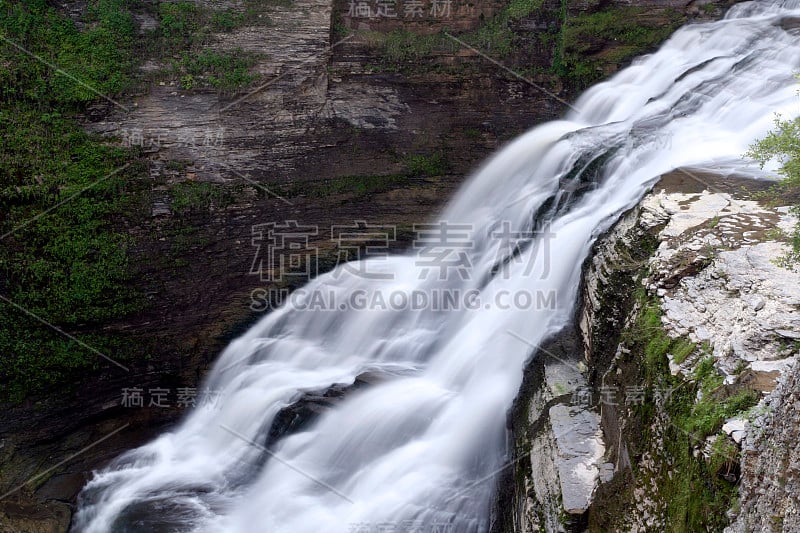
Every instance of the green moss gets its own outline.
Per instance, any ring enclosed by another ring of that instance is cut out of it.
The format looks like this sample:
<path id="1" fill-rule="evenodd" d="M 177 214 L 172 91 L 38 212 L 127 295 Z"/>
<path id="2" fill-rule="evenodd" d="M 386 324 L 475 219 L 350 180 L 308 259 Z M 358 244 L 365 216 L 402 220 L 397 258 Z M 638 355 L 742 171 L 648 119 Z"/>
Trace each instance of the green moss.
<path id="1" fill-rule="evenodd" d="M 587 42 L 593 39 L 616 40 L 624 44 L 643 49 L 653 46 L 667 37 L 672 30 L 670 26 L 659 25 L 642 19 L 642 15 L 647 14 L 647 9 L 639 7 L 610 7 L 610 8 L 592 13 L 583 13 L 569 18 L 564 30 L 567 46 L 574 51 L 587 51 L 591 49 L 591 42 Z"/>
<path id="2" fill-rule="evenodd" d="M 356 176 L 345 176 L 327 180 L 296 183 L 282 189 L 282 195 L 289 197 L 297 196 L 316 197 L 326 197 L 332 195 L 347 195 L 360 197 L 383 192 L 406 185 L 410 182 L 410 177 L 406 174 L 393 174 L 391 175 Z"/>
<path id="3" fill-rule="evenodd" d="M 163 266 L 168 267 L 182 266 L 188 262 L 187 256 L 206 246 L 211 242 L 207 235 L 202 232 L 200 226 L 186 222 L 186 223 L 172 227 L 162 233 L 165 238 L 170 242 L 170 257 L 168 262 Z"/>
<path id="4" fill-rule="evenodd" d="M 0 42 L 4 68 L 0 69 L 0 84 L 3 88 L 2 97 L 6 104 L 22 99 L 43 104 L 69 104 L 84 103 L 95 99 L 99 94 L 116 94 L 128 87 L 133 66 L 132 52 L 135 34 L 133 21 L 122 0 L 91 0 L 87 7 L 88 14 L 86 29 L 79 31 L 72 20 L 62 15 L 45 0 L 35 0 L 23 2 L 3 0 L 0 4 L 0 27 L 4 36 L 29 52 L 59 66 L 60 70 L 56 70 L 6 42 Z"/>
<path id="5" fill-rule="evenodd" d="M 694 437 L 698 442 L 720 430 L 725 419 L 743 413 L 758 402 L 758 393 L 748 389 L 741 390 L 730 396 L 726 397 L 722 377 L 713 366 L 713 358 L 707 357 L 700 362 L 696 368 L 694 374 L 695 384 L 694 389 L 700 392 L 700 400 L 692 400 L 692 405 L 686 407 L 674 417 L 675 422 L 686 434 Z"/>
<path id="6" fill-rule="evenodd" d="M 671 346 L 671 353 L 676 364 L 681 364 L 697 349 L 696 345 L 687 339 L 680 338 Z"/>
<path id="7" fill-rule="evenodd" d="M 402 29 L 386 32 L 363 31 L 358 34 L 371 45 L 379 50 L 385 59 L 382 66 L 384 70 L 390 70 L 394 67 L 398 67 L 402 70 L 417 70 L 447 69 L 437 64 L 434 60 L 437 55 L 454 53 L 464 46 L 445 34 L 447 30 L 432 34 L 421 34 Z M 474 30 L 458 34 L 457 38 L 483 53 L 496 58 L 507 57 L 515 51 L 517 36 L 510 26 L 511 21 L 527 16 L 542 7 L 542 0 L 513 0 L 506 8 Z M 337 37 L 347 35 L 346 29 L 340 26 L 334 26 Z"/>
<path id="8" fill-rule="evenodd" d="M 663 476 L 658 479 L 659 493 L 667 508 L 667 521 L 672 531 L 721 531 L 727 524 L 726 511 L 733 506 L 737 493 L 736 486 L 730 479 L 730 472 L 738 464 L 739 452 L 735 446 L 726 444 L 727 436 L 720 436 L 709 460 L 694 457 L 694 450 L 703 447 L 706 437 L 718 433 L 724 419 L 744 412 L 756 399 L 753 391 L 744 391 L 728 400 L 721 400 L 712 394 L 705 394 L 699 402 L 695 402 L 698 389 L 712 390 L 721 381 L 714 370 L 695 384 L 675 389 L 665 407 L 672 424 L 665 429 L 665 452 L 672 464 L 673 477 Z"/>
<path id="9" fill-rule="evenodd" d="M 635 408 L 633 412 L 638 421 L 634 426 L 648 427 L 656 422 L 662 429 L 662 447 L 657 452 L 669 466 L 655 472 L 657 478 L 651 482 L 643 478 L 639 482 L 657 487 L 657 497 L 666 507 L 668 531 L 721 531 L 727 524 L 726 512 L 734 503 L 737 493 L 736 486 L 730 480 L 739 456 L 738 449 L 727 444 L 727 438 L 718 438 L 709 460 L 695 457 L 695 450 L 704 445 L 706 438 L 719 432 L 725 419 L 742 414 L 758 402 L 759 394 L 746 388 L 731 393 L 723 384 L 723 379 L 715 367 L 713 357 L 700 359 L 689 379 L 670 375 L 666 354 L 672 353 L 676 360 L 687 357 L 698 348 L 687 339 L 671 339 L 662 328 L 659 301 L 640 290 L 637 294 L 639 310 L 629 330 L 623 333 L 623 341 L 630 349 L 634 361 L 641 357 L 644 377 L 650 391 L 644 404 Z M 647 430 L 637 436 L 637 441 L 647 443 L 653 438 Z M 663 425 L 663 418 L 656 418 L 659 411 L 665 413 L 669 424 Z M 660 400 L 652 392 L 661 390 Z M 646 475 L 640 470 L 636 476 Z"/>
<path id="10" fill-rule="evenodd" d="M 506 9 L 506 11 L 509 17 L 514 20 L 523 18 L 541 9 L 545 0 L 511 0 Z"/>
<path id="11" fill-rule="evenodd" d="M 343 23 L 341 12 L 335 9 L 332 15 L 332 37 L 334 42 L 337 42 L 352 34 L 351 30 Z"/>
<path id="12" fill-rule="evenodd" d="M 460 40 L 492 58 L 521 63 L 516 72 L 531 70 L 538 76 L 560 76 L 571 89 L 583 89 L 634 56 L 646 53 L 664 40 L 686 20 L 681 12 L 669 9 L 658 9 L 630 6 L 608 5 L 597 11 L 568 16 L 569 7 L 566 0 L 562 0 L 557 9 L 544 5 L 543 0 L 511 0 L 509 4 L 474 30 L 453 34 Z M 443 64 L 436 60 L 438 55 L 454 53 L 463 46 L 446 35 L 446 30 L 436 34 L 425 35 L 400 29 L 387 32 L 363 31 L 355 32 L 371 46 L 379 50 L 384 59 L 380 66 L 381 70 L 411 72 L 454 71 L 456 66 Z M 552 26 L 545 31 L 527 32 L 519 27 L 518 21 L 535 13 L 546 15 Z M 541 50 L 553 50 L 549 71 L 542 65 L 531 65 L 531 53 L 541 54 Z M 347 34 L 347 30 L 334 22 L 335 34 L 340 37 Z M 459 64 L 460 69 L 469 69 L 470 62 Z"/>
<path id="13" fill-rule="evenodd" d="M 28 395 L 65 382 L 103 360 L 75 338 L 101 351 L 118 352 L 118 343 L 114 335 L 80 334 L 83 329 L 101 330 L 98 326 L 142 308 L 144 298 L 131 287 L 136 273 L 129 260 L 131 240 L 118 224 L 136 205 L 141 192 L 137 177 L 146 173 L 135 151 L 111 147 L 83 130 L 76 119 L 100 91 L 112 98 L 131 87 L 134 61 L 134 28 L 131 15 L 121 0 L 90 0 L 84 29 L 79 31 L 74 22 L 43 1 L 21 2 L 0 1 L 0 33 L 59 68 L 55 68 L 33 58 L 8 43 L 0 43 L 0 82 L 4 88 L 0 102 L 0 207 L 4 214 L 0 227 L 3 237 L 0 249 L 0 293 L 17 305 L 0 302 L 1 399 L 18 401 Z M 72 339 L 45 325 L 44 321 L 72 335 Z"/>
<path id="14" fill-rule="evenodd" d="M 510 29 L 508 24 L 509 18 L 507 14 L 502 13 L 477 29 L 460 37 L 463 40 L 482 52 L 494 58 L 501 58 L 509 56 L 515 49 L 516 34 Z"/>
<path id="15" fill-rule="evenodd" d="M 133 153 L 108 147 L 85 133 L 74 120 L 52 112 L 45 116 L 21 103 L 12 112 L 0 111 L 0 153 L 3 163 L 0 173 L 0 202 L 6 215 L 0 226 L 1 233 L 13 232 L 4 238 L 0 252 L 0 268 L 3 278 L 2 292 L 14 302 L 47 321 L 67 330 L 120 317 L 141 308 L 143 299 L 130 287 L 136 272 L 129 262 L 130 237 L 116 229 L 115 220 L 128 210 L 137 195 L 135 177 L 145 170 L 139 165 L 121 168 L 132 161 Z M 0 304 L 5 317 L 0 324 L 0 346 L 4 359 L 1 381 L 9 387 L 0 397 L 19 399 L 26 394 L 46 387 L 87 363 L 94 365 L 97 357 L 64 336 L 42 327 L 40 323 L 11 306 Z"/>
<path id="16" fill-rule="evenodd" d="M 167 70 L 151 74 L 149 78 L 161 81 L 165 79 L 178 80 L 181 88 L 188 90 L 205 87 L 211 87 L 226 91 L 235 91 L 248 85 L 259 77 L 249 70 L 256 63 L 257 57 L 240 49 L 222 50 L 212 47 L 214 33 L 232 31 L 244 25 L 269 24 L 270 20 L 264 8 L 275 3 L 250 1 L 245 2 L 244 11 L 228 9 L 215 9 L 193 2 L 164 2 L 158 4 L 156 16 L 159 20 L 158 29 L 148 32 L 145 39 L 147 53 L 170 65 Z"/>
<path id="17" fill-rule="evenodd" d="M 251 67 L 257 62 L 257 57 L 240 49 L 225 51 L 219 51 L 208 48 L 203 50 L 182 53 L 179 60 L 173 62 L 173 70 L 175 75 L 180 77 L 182 88 L 188 90 L 199 87 L 211 87 L 225 91 L 232 92 L 245 87 L 254 82 L 260 76 L 250 72 Z"/>
<path id="18" fill-rule="evenodd" d="M 717 5 L 709 3 L 710 4 L 704 4 L 700 5 L 700 9 L 706 14 L 713 14 L 719 9 Z"/>
<path id="19" fill-rule="evenodd" d="M 636 297 L 641 307 L 631 328 L 622 334 L 622 342 L 637 347 L 642 355 L 644 372 L 647 383 L 651 387 L 659 385 L 660 378 L 666 373 L 668 374 L 668 364 L 666 356 L 674 345 L 681 343 L 670 338 L 663 329 L 661 319 L 662 314 L 658 302 L 649 298 L 641 287 L 637 292 Z"/>
<path id="20" fill-rule="evenodd" d="M 239 12 L 235 12 L 231 10 L 224 10 L 222 11 L 216 11 L 211 14 L 210 21 L 212 28 L 218 31 L 229 32 L 244 24 L 247 19 L 245 13 Z"/>
<path id="21" fill-rule="evenodd" d="M 404 163 L 407 168 L 406 173 L 413 177 L 432 177 L 442 175 L 447 172 L 447 163 L 442 153 L 435 153 L 430 155 L 420 154 L 411 155 L 404 158 Z"/>
<path id="22" fill-rule="evenodd" d="M 385 33 L 374 32 L 368 35 L 368 40 L 380 48 L 385 59 L 391 62 L 400 63 L 414 61 L 429 57 L 436 53 L 452 51 L 454 42 L 445 35 L 441 33 L 423 35 L 403 29 L 399 29 Z"/>
<path id="23" fill-rule="evenodd" d="M 218 9 L 191 1 L 163 2 L 157 3 L 156 14 L 159 20 L 159 27 L 150 38 L 163 39 L 161 46 L 184 48 L 206 44 L 212 32 L 229 32 L 245 25 L 263 25 L 271 23 L 265 8 L 276 5 L 288 5 L 292 3 L 288 0 L 244 0 L 242 9 Z"/>
<path id="24" fill-rule="evenodd" d="M 281 190 L 282 195 L 289 197 L 295 196 L 322 197 L 333 195 L 347 195 L 355 197 L 360 197 L 375 194 L 410 185 L 416 180 L 435 177 L 445 174 L 448 168 L 446 160 L 441 152 L 431 154 L 415 154 L 404 157 L 401 161 L 406 168 L 400 173 L 384 175 L 372 175 L 344 176 L 326 180 L 308 181 L 285 186 Z"/>
<path id="25" fill-rule="evenodd" d="M 87 345 L 118 360 L 144 356 L 140 342 L 132 343 L 122 334 L 91 334 L 86 332 L 114 330 L 113 323 L 143 309 L 146 302 L 132 255 L 139 246 L 127 232 L 148 202 L 151 180 L 137 150 L 112 147 L 107 140 L 87 134 L 78 123 L 89 105 L 103 97 L 122 102 L 127 94 L 141 89 L 137 65 L 146 56 L 174 66 L 171 70 L 156 75 L 177 77 L 185 88 L 210 87 L 232 92 L 255 81 L 249 70 L 255 59 L 239 50 L 222 52 L 208 48 L 212 32 L 230 31 L 243 24 L 268 23 L 265 7 L 288 4 L 287 0 L 244 0 L 244 10 L 217 10 L 192 2 L 159 2 L 151 4 L 118 0 L 88 0 L 80 27 L 48 0 L 0 0 L 0 34 L 9 40 L 0 42 L 0 205 L 4 215 L 0 221 L 0 294 L 14 303 L 0 302 L 0 399 L 16 401 L 47 390 L 63 390 L 78 376 L 107 363 Z M 229 202 L 230 190 L 211 184 L 182 184 L 172 188 L 172 208 L 183 215 L 203 213 Z M 131 10 L 148 11 L 160 24 L 139 37 Z M 183 163 L 168 164 L 169 171 L 182 171 Z"/>
<path id="26" fill-rule="evenodd" d="M 206 212 L 214 208 L 221 208 L 225 207 L 233 202 L 234 198 L 232 193 L 222 185 L 204 182 L 184 182 L 173 186 L 170 190 L 172 200 L 170 204 L 170 209 L 176 214 L 184 215 L 193 212 Z"/>
<path id="27" fill-rule="evenodd" d="M 602 10 L 591 13 L 584 13 L 571 17 L 564 16 L 560 42 L 556 48 L 553 64 L 553 71 L 567 79 L 575 88 L 583 89 L 604 75 L 604 67 L 622 63 L 637 55 L 643 54 L 662 42 L 683 23 L 684 19 L 680 13 L 665 10 L 662 17 L 648 17 L 648 8 L 629 6 L 608 6 Z M 596 55 L 602 51 L 603 55 Z"/>
<path id="28" fill-rule="evenodd" d="M 709 470 L 717 475 L 730 476 L 735 467 L 738 466 L 738 461 L 740 457 L 740 451 L 736 444 L 724 433 L 717 434 L 711 449 L 711 456 L 708 461 Z"/>

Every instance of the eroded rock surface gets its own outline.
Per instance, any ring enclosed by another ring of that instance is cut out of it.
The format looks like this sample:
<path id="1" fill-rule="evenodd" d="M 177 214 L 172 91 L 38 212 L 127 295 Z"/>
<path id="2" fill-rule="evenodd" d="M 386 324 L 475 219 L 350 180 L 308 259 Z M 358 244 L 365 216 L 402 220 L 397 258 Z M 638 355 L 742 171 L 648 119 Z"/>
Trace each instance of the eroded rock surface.
<path id="1" fill-rule="evenodd" d="M 545 360 L 541 383 L 529 397 L 530 470 L 522 485 L 525 499 L 517 499 L 515 531 L 662 531 L 676 526 L 668 519 L 667 499 L 661 479 L 679 479 L 683 474 L 668 440 L 676 438 L 675 422 L 665 409 L 671 392 L 656 391 L 649 404 L 654 413 L 645 427 L 641 426 L 636 404 L 620 397 L 618 388 L 639 389 L 643 361 L 634 361 L 622 337 L 629 334 L 638 309 L 630 282 L 638 283 L 658 302 L 666 335 L 696 343 L 689 356 L 678 360 L 669 352 L 669 371 L 689 384 L 700 361 L 712 356 L 714 367 L 724 378 L 719 400 L 736 391 L 753 390 L 762 400 L 745 414 L 723 421 L 720 434 L 691 445 L 696 460 L 711 461 L 720 438 L 744 450 L 741 466 L 733 455 L 716 474 L 730 482 L 740 481 L 741 509 L 730 509 L 730 532 L 798 530 L 797 482 L 798 464 L 796 441 L 800 425 L 796 337 L 800 329 L 800 273 L 780 262 L 788 249 L 786 235 L 796 224 L 786 208 L 766 206 L 744 191 L 763 189 L 761 183 L 709 177 L 710 186 L 682 183 L 677 175 L 669 175 L 596 244 L 584 274 L 583 303 L 578 322 L 583 351 L 572 366 Z M 590 406 L 575 407 L 582 390 L 596 397 Z M 618 397 L 603 401 L 603 390 L 613 386 Z M 581 432 L 569 425 L 580 419 Z M 582 520 L 564 519 L 573 513 Z"/>
<path id="2" fill-rule="evenodd" d="M 787 376 L 764 402 L 763 414 L 755 420 L 754 428 L 748 432 L 743 447 L 745 452 L 742 461 L 742 480 L 740 488 L 740 503 L 737 515 L 730 527 L 726 529 L 726 533 L 745 533 L 754 531 L 791 533 L 800 530 L 800 451 L 798 444 L 800 437 L 800 373 L 794 371 Z"/>
<path id="3" fill-rule="evenodd" d="M 536 531 L 542 528 L 548 531 L 561 531 L 572 522 L 579 522 L 589 506 L 600 477 L 605 449 L 600 428 L 600 416 L 597 410 L 588 405 L 574 401 L 575 396 L 587 388 L 585 369 L 578 359 L 566 359 L 544 361 L 544 381 L 541 392 L 529 406 L 528 419 L 531 429 L 529 459 L 532 473 L 526 480 L 526 491 L 528 495 L 522 517 L 524 531 Z M 542 357 L 547 359 L 547 354 L 543 352 Z"/>
<path id="4" fill-rule="evenodd" d="M 746 366 L 753 379 L 775 377 L 791 367 L 796 356 L 790 345 L 800 334 L 800 273 L 777 264 L 787 251 L 785 243 L 768 239 L 779 235 L 775 228 L 790 227 L 796 222 L 782 209 L 765 209 L 754 201 L 735 199 L 729 193 L 705 192 L 698 194 L 658 194 L 649 196 L 641 205 L 650 221 L 669 221 L 659 235 L 660 245 L 650 264 L 653 272 L 648 285 L 663 298 L 664 326 L 676 336 L 688 336 L 693 342 L 710 344 L 719 367 L 731 384 Z M 675 372 L 686 372 L 697 360 L 689 360 L 673 368 Z"/>

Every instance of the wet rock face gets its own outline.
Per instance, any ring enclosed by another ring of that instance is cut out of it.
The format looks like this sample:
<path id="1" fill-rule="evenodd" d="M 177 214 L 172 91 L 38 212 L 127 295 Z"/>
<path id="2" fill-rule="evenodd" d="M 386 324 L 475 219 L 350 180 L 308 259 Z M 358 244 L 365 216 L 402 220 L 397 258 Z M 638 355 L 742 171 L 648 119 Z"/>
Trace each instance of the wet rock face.
<path id="1" fill-rule="evenodd" d="M 557 405 L 550 408 L 549 415 L 559 454 L 558 473 L 561 488 L 562 504 L 568 514 L 582 514 L 587 510 L 599 477 L 600 465 L 605 449 L 600 430 L 600 417 L 598 413 L 578 406 Z"/>
<path id="2" fill-rule="evenodd" d="M 579 332 L 574 328 L 569 328 L 546 343 L 534 357 L 534 364 L 527 370 L 520 396 L 514 407 L 511 422 L 516 458 L 507 472 L 508 479 L 500 484 L 509 489 L 501 494 L 494 529 L 499 532 L 580 531 L 585 530 L 587 514 L 596 487 L 609 471 L 609 465 L 604 463 L 605 446 L 600 425 L 600 411 L 584 399 L 588 391 L 587 366 L 583 363 Z"/>
<path id="3" fill-rule="evenodd" d="M 545 381 L 543 394 L 531 406 L 528 419 L 531 425 L 539 428 L 531 435 L 530 454 L 532 481 L 526 515 L 537 520 L 531 520 L 527 527 L 534 532 L 539 526 L 553 532 L 577 525 L 588 508 L 599 479 L 605 448 L 600 429 L 600 417 L 598 411 L 574 400 L 576 393 L 587 388 L 586 378 L 578 364 L 567 361 L 548 360 L 544 364 Z"/>
<path id="4" fill-rule="evenodd" d="M 380 380 L 380 376 L 369 374 L 362 374 L 351 384 L 335 384 L 325 390 L 305 393 L 292 403 L 279 411 L 276 415 L 268 432 L 264 447 L 269 448 L 283 436 L 301 430 L 316 419 L 319 415 L 341 401 L 349 394 L 363 387 Z"/>
<path id="5" fill-rule="evenodd" d="M 54 533 L 66 531 L 69 527 L 71 516 L 71 511 L 68 505 L 63 503 L 20 504 L 11 502 L 3 502 L 0 506 L 0 533 Z"/>

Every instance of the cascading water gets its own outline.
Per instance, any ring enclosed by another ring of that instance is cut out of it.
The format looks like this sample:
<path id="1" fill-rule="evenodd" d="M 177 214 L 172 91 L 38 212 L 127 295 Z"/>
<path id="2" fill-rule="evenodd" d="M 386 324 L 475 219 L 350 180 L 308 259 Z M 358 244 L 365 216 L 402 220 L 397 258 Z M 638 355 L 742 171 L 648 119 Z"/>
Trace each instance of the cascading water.
<path id="1" fill-rule="evenodd" d="M 661 174 L 679 167 L 729 172 L 746 166 L 739 156 L 769 129 L 776 111 L 792 117 L 798 114 L 794 73 L 800 65 L 800 34 L 784 22 L 800 15 L 800 2 L 752 2 L 734 6 L 723 21 L 685 26 L 660 49 L 583 94 L 565 120 L 538 126 L 503 149 L 470 179 L 440 218 L 467 235 L 468 246 L 459 247 L 460 267 L 447 270 L 446 280 L 421 254 L 369 260 L 359 267 L 391 279 L 368 279 L 342 267 L 307 284 L 304 295 L 322 294 L 336 302 L 334 310 L 288 305 L 270 314 L 224 351 L 208 378 L 207 388 L 219 392 L 217 401 L 195 408 L 179 427 L 126 454 L 95 476 L 82 493 L 74 530 L 89 533 L 117 531 L 289 532 L 297 533 L 388 530 L 486 532 L 496 473 L 504 464 L 506 413 L 518 390 L 526 361 L 540 341 L 564 327 L 572 316 L 582 263 L 593 241 L 644 194 Z M 366 373 L 374 377 L 369 385 L 354 390 L 304 428 L 267 442 L 275 415 L 308 392 L 349 385 Z M 463 304 L 451 310 L 388 304 L 389 295 L 452 294 Z M 518 293 L 534 298 L 535 305 L 512 305 Z M 516 238 L 496 238 L 498 228 L 510 228 Z M 362 308 L 338 309 L 357 295 Z"/>

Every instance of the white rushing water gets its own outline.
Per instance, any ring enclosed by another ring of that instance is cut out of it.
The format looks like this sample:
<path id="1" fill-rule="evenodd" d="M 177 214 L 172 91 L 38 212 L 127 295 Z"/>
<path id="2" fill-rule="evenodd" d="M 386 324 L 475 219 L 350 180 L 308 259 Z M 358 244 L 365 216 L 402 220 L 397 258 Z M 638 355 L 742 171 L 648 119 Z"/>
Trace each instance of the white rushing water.
<path id="1" fill-rule="evenodd" d="M 82 493 L 74 530 L 87 533 L 136 531 L 271 532 L 304 533 L 360 531 L 487 531 L 497 471 L 506 461 L 505 416 L 518 390 L 526 361 L 541 341 L 564 327 L 573 314 L 581 267 L 594 240 L 643 195 L 660 175 L 676 168 L 730 170 L 746 167 L 740 158 L 752 141 L 768 132 L 777 111 L 788 117 L 799 114 L 794 73 L 800 66 L 800 32 L 782 28 L 781 20 L 800 16 L 800 2 L 749 2 L 734 6 L 723 21 L 682 27 L 661 49 L 586 92 L 566 119 L 538 126 L 511 143 L 474 174 L 439 218 L 449 224 L 467 224 L 471 229 L 448 261 L 459 258 L 468 270 L 430 268 L 432 251 L 372 260 L 359 266 L 392 278 L 376 281 L 341 269 L 319 277 L 304 288 L 304 294 L 336 295 L 336 304 L 391 296 L 421 294 L 477 295 L 481 305 L 453 310 L 376 308 L 333 311 L 286 306 L 268 315 L 223 351 L 204 387 L 219 393 L 216 401 L 195 408 L 177 428 L 126 454 L 95 476 Z M 335 384 L 345 387 L 368 373 L 371 384 L 353 389 L 311 422 L 279 438 L 267 439 L 275 416 L 309 392 L 322 392 Z M 505 306 L 519 295 L 533 295 L 534 305 Z M 496 234 L 504 225 L 519 234 L 505 240 Z"/>

